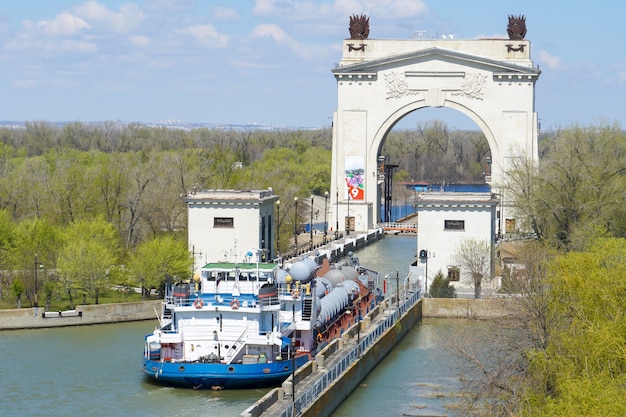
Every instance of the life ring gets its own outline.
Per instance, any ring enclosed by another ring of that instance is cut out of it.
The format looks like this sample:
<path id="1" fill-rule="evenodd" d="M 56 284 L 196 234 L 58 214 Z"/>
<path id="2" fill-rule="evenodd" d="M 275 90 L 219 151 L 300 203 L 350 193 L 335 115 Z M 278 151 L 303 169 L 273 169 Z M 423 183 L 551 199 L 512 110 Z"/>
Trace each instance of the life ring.
<path id="1" fill-rule="evenodd" d="M 194 302 L 194 307 L 197 309 L 201 309 L 203 307 L 204 303 L 202 299 L 196 299 Z"/>
<path id="2" fill-rule="evenodd" d="M 323 337 L 321 333 L 319 333 L 318 332 L 317 337 L 318 342 L 322 342 L 323 341 Z"/>
<path id="3" fill-rule="evenodd" d="M 231 308 L 234 310 L 238 309 L 240 305 L 240 303 L 237 299 L 233 299 L 230 304 Z"/>
<path id="4" fill-rule="evenodd" d="M 300 294 L 298 290 L 292 290 L 291 293 L 291 295 L 294 299 L 299 297 Z"/>

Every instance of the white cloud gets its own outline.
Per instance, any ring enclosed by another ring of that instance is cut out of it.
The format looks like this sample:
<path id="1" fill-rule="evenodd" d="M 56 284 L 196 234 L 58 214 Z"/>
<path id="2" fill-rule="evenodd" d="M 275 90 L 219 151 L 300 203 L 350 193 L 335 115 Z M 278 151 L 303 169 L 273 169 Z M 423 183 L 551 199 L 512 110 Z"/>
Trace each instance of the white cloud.
<path id="1" fill-rule="evenodd" d="M 273 14 L 275 9 L 273 0 L 256 0 L 255 5 L 253 9 L 253 14 L 260 16 L 268 16 Z"/>
<path id="2" fill-rule="evenodd" d="M 220 33 L 210 24 L 205 24 L 203 25 L 192 26 L 182 30 L 179 32 L 188 34 L 194 37 L 198 42 L 204 46 L 214 48 L 222 48 L 228 46 L 229 40 L 228 36 Z"/>
<path id="3" fill-rule="evenodd" d="M 626 85 L 626 71 L 620 71 L 622 72 L 618 72 L 618 81 L 620 85 Z"/>
<path id="4" fill-rule="evenodd" d="M 562 68 L 562 65 L 561 58 L 557 56 L 554 56 L 545 51 L 539 51 L 538 55 L 541 61 L 542 62 L 548 66 L 548 68 L 553 69 L 557 69 Z"/>
<path id="5" fill-rule="evenodd" d="M 38 83 L 34 80 L 30 79 L 26 79 L 22 80 L 17 80 L 13 81 L 13 85 L 16 87 L 21 88 L 33 88 Z"/>
<path id="6" fill-rule="evenodd" d="M 318 58 L 324 53 L 326 48 L 313 45 L 303 46 L 303 44 L 297 41 L 286 33 L 283 29 L 276 25 L 272 24 L 263 24 L 255 27 L 252 33 L 253 38 L 269 38 L 273 40 L 278 44 L 286 47 L 300 56 L 307 59 Z"/>
<path id="7" fill-rule="evenodd" d="M 150 43 L 150 38 L 146 36 L 136 35 L 130 37 L 130 41 L 132 45 L 142 47 L 148 46 Z"/>
<path id="8" fill-rule="evenodd" d="M 78 6 L 73 9 L 75 14 L 83 18 L 94 25 L 100 25 L 104 28 L 119 32 L 127 32 L 135 29 L 140 26 L 145 17 L 141 9 L 136 5 L 131 3 L 120 6 L 119 11 L 117 12 L 109 9 L 104 5 L 93 0 L 84 3 Z"/>
<path id="9" fill-rule="evenodd" d="M 232 8 L 220 7 L 216 7 L 211 9 L 212 13 L 217 20 L 222 21 L 231 21 L 238 20 L 240 16 L 237 10 Z"/>
<path id="10" fill-rule="evenodd" d="M 255 27 L 252 33 L 252 37 L 268 37 L 273 39 L 278 43 L 288 43 L 293 42 L 293 39 L 288 36 L 281 28 L 276 25 L 270 24 L 263 24 Z"/>
<path id="11" fill-rule="evenodd" d="M 91 27 L 86 21 L 79 17 L 69 13 L 65 12 L 56 16 L 56 18 L 52 20 L 43 20 L 38 22 L 36 26 L 43 33 L 50 36 L 61 36 L 74 35 L 79 33 L 86 29 L 90 29 Z M 32 23 L 27 21 L 23 23 L 25 27 L 32 27 Z"/>
<path id="12" fill-rule="evenodd" d="M 297 2 L 285 0 L 256 0 L 253 11 L 254 15 L 265 17 L 274 16 L 289 17 L 299 21 L 304 17 L 315 20 L 321 18 L 334 20 L 339 18 L 344 19 L 354 14 L 365 14 L 373 16 L 380 20 L 384 19 L 413 17 L 423 15 L 428 12 L 428 8 L 424 0 L 336 0 L 332 2 L 307 1 Z"/>

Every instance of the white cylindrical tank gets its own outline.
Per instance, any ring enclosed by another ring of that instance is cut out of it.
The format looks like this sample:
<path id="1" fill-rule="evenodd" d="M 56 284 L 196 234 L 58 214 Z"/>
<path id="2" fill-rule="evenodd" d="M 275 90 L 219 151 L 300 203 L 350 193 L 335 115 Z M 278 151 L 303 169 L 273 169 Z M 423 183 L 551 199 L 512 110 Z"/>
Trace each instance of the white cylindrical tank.
<path id="1" fill-rule="evenodd" d="M 346 278 L 346 276 L 344 272 L 340 269 L 330 269 L 324 276 L 327 280 L 331 282 L 333 288 L 334 287 L 335 287 L 343 282 Z"/>
<path id="2" fill-rule="evenodd" d="M 330 281 L 326 278 L 324 277 L 318 277 L 314 279 L 315 285 L 315 294 L 319 299 L 324 298 L 332 289 L 332 285 Z"/>
<path id="3" fill-rule="evenodd" d="M 337 287 L 322 299 L 320 300 L 321 306 L 321 310 L 316 322 L 316 327 L 319 327 L 331 320 L 349 304 L 350 300 L 350 293 L 343 287 Z"/>
<path id="4" fill-rule="evenodd" d="M 310 258 L 305 258 L 293 264 L 289 270 L 289 274 L 291 275 L 294 280 L 299 281 L 304 284 L 310 282 L 315 276 L 318 266 L 315 261 Z"/>

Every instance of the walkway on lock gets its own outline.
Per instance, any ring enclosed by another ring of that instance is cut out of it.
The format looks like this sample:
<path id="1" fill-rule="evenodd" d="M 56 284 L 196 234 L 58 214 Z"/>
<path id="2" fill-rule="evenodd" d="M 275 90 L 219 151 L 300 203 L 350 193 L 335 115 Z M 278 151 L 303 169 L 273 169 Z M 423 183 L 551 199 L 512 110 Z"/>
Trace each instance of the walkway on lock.
<path id="1" fill-rule="evenodd" d="M 254 405 L 242 413 L 242 417 L 260 416 L 265 417 L 296 417 L 304 410 L 313 405 L 321 393 L 332 385 L 354 362 L 358 361 L 362 354 L 372 347 L 385 332 L 396 324 L 399 319 L 420 299 L 420 292 L 414 292 L 399 307 L 393 304 L 393 298 L 389 298 L 378 305 L 380 313 L 375 316 L 366 330 L 358 331 L 360 323 L 356 323 L 339 339 L 334 341 L 324 349 L 332 350 L 330 354 L 323 350 L 319 353 L 324 356 L 323 367 L 318 367 L 315 361 L 301 368 L 296 374 L 296 385 L 292 388 L 291 377 L 279 387 L 267 394 L 264 398 L 274 395 L 276 400 L 264 411 L 259 414 Z M 309 374 L 299 378 L 299 373 L 305 370 L 309 366 Z M 388 303 L 392 304 L 387 308 L 382 308 Z M 292 390 L 296 393 L 292 397 Z M 263 401 L 262 398 L 257 404 Z M 336 348 L 333 352 L 332 348 Z"/>

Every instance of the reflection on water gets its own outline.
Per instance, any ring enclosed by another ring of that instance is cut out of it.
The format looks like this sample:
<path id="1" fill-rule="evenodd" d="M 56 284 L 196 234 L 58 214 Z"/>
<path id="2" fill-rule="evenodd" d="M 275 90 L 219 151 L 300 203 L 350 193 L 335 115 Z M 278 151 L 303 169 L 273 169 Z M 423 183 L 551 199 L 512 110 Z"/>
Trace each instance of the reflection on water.
<path id="1" fill-rule="evenodd" d="M 333 413 L 331 417 L 341 417 L 356 416 L 362 417 L 439 416 L 450 416 L 458 395 L 459 381 L 457 374 L 455 360 L 448 355 L 438 335 L 442 333 L 453 335 L 457 329 L 477 324 L 463 320 L 435 319 L 424 319 L 421 324 L 415 326 L 390 353 L 366 378 L 344 403 Z"/>
<path id="2" fill-rule="evenodd" d="M 151 321 L 80 327 L 0 332 L 0 369 L 1 415 L 6 416 L 46 416 L 53 415 L 76 416 L 237 416 L 269 390 L 221 391 L 199 391 L 164 387 L 145 381 L 140 370 L 140 360 L 143 349 L 143 336 L 152 331 L 157 322 Z M 455 379 L 447 366 L 450 361 L 443 357 L 433 335 L 454 321 L 430 320 L 414 328 L 371 374 L 347 401 L 334 413 L 333 417 L 350 416 L 387 416 L 445 414 L 445 398 L 454 391 Z M 414 236 L 388 237 L 356 253 L 362 264 L 382 274 L 407 276 L 409 264 L 414 260 L 416 241 Z"/>

